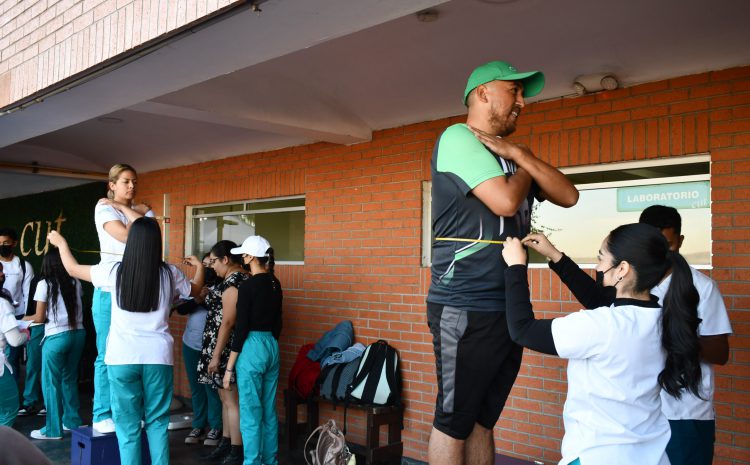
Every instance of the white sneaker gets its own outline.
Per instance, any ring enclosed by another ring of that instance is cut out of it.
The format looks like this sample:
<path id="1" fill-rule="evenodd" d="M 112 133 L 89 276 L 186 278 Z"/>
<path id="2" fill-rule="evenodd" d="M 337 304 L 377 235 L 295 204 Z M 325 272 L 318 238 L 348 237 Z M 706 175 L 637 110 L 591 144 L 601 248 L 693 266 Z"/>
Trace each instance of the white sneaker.
<path id="1" fill-rule="evenodd" d="M 107 418 L 98 422 L 92 422 L 92 426 L 95 431 L 102 434 L 115 433 L 115 424 L 111 418 Z"/>
<path id="2" fill-rule="evenodd" d="M 63 436 L 55 437 L 47 436 L 43 434 L 41 430 L 32 430 L 30 434 L 30 437 L 34 439 L 43 440 L 61 440 Z"/>
<path id="3" fill-rule="evenodd" d="M 68 432 L 72 430 L 71 429 L 67 427 L 63 424 L 62 428 L 64 432 Z"/>

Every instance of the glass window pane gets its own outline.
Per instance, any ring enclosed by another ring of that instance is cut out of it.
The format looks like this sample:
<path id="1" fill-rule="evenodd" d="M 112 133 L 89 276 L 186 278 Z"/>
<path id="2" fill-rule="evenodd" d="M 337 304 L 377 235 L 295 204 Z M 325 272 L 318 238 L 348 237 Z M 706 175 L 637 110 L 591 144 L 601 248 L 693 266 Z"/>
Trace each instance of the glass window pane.
<path id="1" fill-rule="evenodd" d="M 245 205 L 247 210 L 261 210 L 281 208 L 298 207 L 305 207 L 305 198 L 295 198 L 293 199 L 270 200 L 264 201 L 257 201 L 249 202 Z"/>
<path id="2" fill-rule="evenodd" d="M 617 187 L 581 190 L 578 205 L 569 209 L 564 209 L 543 201 L 535 207 L 532 217 L 533 228 L 548 235 L 553 243 L 579 264 L 596 264 L 596 256 L 603 240 L 610 231 L 619 225 L 637 222 L 642 209 L 650 205 L 658 204 L 676 207 L 682 217 L 682 234 L 686 237 L 680 252 L 691 265 L 710 265 L 710 224 L 709 181 L 662 184 L 631 187 Z M 546 263 L 545 259 L 533 253 L 529 259 L 534 263 Z"/>
<path id="3" fill-rule="evenodd" d="M 282 212 L 253 214 L 228 215 L 213 217 L 193 218 L 192 253 L 200 257 L 209 250 L 216 243 L 221 240 L 231 240 L 239 245 L 248 236 L 256 234 L 261 235 L 268 239 L 274 248 L 276 261 L 304 261 L 304 231 L 305 211 L 286 211 Z"/>
<path id="4" fill-rule="evenodd" d="M 231 240 L 238 244 L 248 236 L 255 234 L 253 225 L 251 215 L 225 215 L 225 216 L 202 218 L 195 218 L 193 221 L 193 253 L 200 258 L 205 253 L 209 252 L 210 248 L 218 242 L 222 240 Z"/>
<path id="5" fill-rule="evenodd" d="M 240 203 L 236 204 L 222 205 L 217 206 L 197 207 L 193 208 L 193 215 L 198 216 L 210 214 L 223 213 L 236 212 L 244 210 L 244 204 Z"/>
<path id="6" fill-rule="evenodd" d="M 290 212 L 267 213 L 255 215 L 256 219 L 256 233 L 268 239 L 274 249 L 276 261 L 304 261 L 304 231 L 305 211 L 288 211 Z"/>
<path id="7" fill-rule="evenodd" d="M 619 169 L 568 174 L 567 176 L 574 184 L 579 186 L 585 184 L 622 181 L 627 180 L 652 179 L 670 177 L 685 176 L 703 174 L 708 174 L 710 169 L 709 162 L 700 162 L 699 163 L 671 164 L 658 165 L 627 169 Z"/>

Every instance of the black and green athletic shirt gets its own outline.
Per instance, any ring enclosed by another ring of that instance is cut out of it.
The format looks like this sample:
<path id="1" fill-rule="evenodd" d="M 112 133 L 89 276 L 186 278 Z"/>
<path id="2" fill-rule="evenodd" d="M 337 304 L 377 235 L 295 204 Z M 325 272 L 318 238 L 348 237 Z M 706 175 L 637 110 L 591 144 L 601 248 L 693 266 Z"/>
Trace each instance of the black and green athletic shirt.
<path id="1" fill-rule="evenodd" d="M 498 217 L 473 194 L 472 190 L 482 182 L 497 176 L 511 176 L 517 168 L 512 161 L 506 160 L 489 151 L 471 132 L 465 124 L 456 124 L 446 129 L 439 139 L 434 149 L 431 165 L 432 177 L 432 230 L 433 234 L 432 253 L 431 283 L 427 298 L 429 302 L 446 305 L 465 310 L 494 311 L 505 311 L 504 269 L 508 268 L 501 255 L 502 245 L 477 242 L 463 242 L 448 240 L 434 240 L 440 238 L 503 240 L 508 236 L 523 237 L 530 231 L 531 208 L 538 189 L 535 184 L 514 217 Z"/>

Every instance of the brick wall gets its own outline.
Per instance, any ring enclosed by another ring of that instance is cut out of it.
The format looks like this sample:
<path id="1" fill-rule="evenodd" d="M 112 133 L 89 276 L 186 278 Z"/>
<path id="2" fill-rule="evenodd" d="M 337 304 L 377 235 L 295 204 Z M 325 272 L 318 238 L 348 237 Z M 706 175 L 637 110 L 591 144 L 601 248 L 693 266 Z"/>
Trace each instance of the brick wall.
<path id="1" fill-rule="evenodd" d="M 163 34 L 190 23 L 240 0 L 0 0 L 0 107 L 7 105 Z"/>
<path id="2" fill-rule="evenodd" d="M 401 351 L 405 384 L 405 455 L 425 461 L 436 390 L 431 343 L 424 316 L 424 302 L 430 271 L 420 267 L 421 182 L 429 179 L 429 161 L 436 138 L 446 126 L 465 120 L 462 116 L 375 132 L 372 142 L 348 146 L 317 144 L 254 154 L 140 175 L 140 194 L 153 205 L 161 205 L 162 193 L 171 195 L 170 256 L 181 256 L 184 250 L 185 205 L 300 194 L 307 195 L 305 265 L 278 267 L 285 294 L 285 327 L 282 337 L 282 387 L 300 344 L 312 342 L 341 319 L 352 319 L 358 340 L 367 343 L 381 337 L 388 340 Z M 723 293 L 735 331 L 729 363 L 717 369 L 717 465 L 750 463 L 750 203 L 750 66 L 662 81 L 587 96 L 547 101 L 527 106 L 514 139 L 528 144 L 538 156 L 559 167 L 587 164 L 674 157 L 709 151 L 712 161 L 713 276 Z M 551 463 L 558 461 L 562 433 L 561 411 L 565 396 L 565 362 L 526 351 L 520 376 L 495 432 L 498 452 Z M 548 269 L 530 270 L 533 300 L 540 316 L 551 317 L 579 309 L 568 292 Z M 362 425 L 350 414 L 350 430 L 361 435 Z M 179 392 L 189 392 L 178 362 Z M 341 418 L 341 411 L 322 410 L 321 417 Z"/>

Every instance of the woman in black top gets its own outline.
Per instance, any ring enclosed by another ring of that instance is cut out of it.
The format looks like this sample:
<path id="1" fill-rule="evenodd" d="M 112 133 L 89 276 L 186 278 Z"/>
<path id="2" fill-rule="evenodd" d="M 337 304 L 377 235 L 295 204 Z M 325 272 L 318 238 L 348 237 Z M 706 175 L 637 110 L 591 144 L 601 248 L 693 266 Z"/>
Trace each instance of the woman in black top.
<path id="1" fill-rule="evenodd" d="M 250 267 L 251 276 L 239 288 L 235 329 L 224 380 L 225 387 L 229 389 L 232 376 L 236 372 L 240 409 L 240 430 L 243 438 L 245 463 L 278 464 L 278 422 L 275 405 L 279 373 L 279 349 L 277 340 L 281 330 L 282 289 L 273 272 L 274 268 L 273 250 L 267 240 L 260 236 L 250 236 L 243 242 L 242 246 L 231 250 L 235 254 L 242 254 L 243 262 Z"/>

